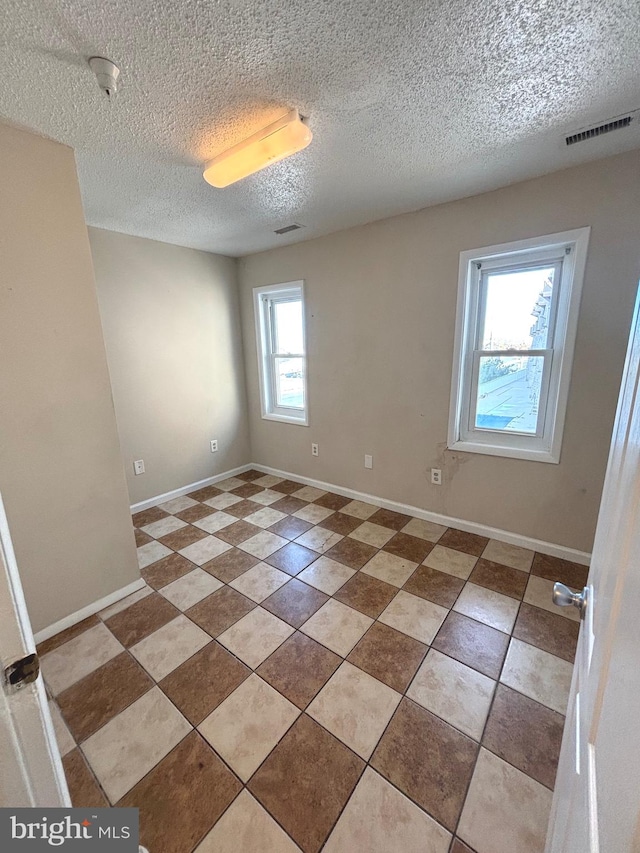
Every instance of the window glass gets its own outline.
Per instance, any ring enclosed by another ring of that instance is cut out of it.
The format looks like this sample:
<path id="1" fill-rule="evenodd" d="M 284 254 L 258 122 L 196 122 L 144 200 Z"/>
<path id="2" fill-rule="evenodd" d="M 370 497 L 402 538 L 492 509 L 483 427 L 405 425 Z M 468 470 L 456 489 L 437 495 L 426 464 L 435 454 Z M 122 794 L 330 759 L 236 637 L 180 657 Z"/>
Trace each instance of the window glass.
<path id="1" fill-rule="evenodd" d="M 500 271 L 487 273 L 485 280 L 485 309 L 481 345 L 482 350 L 543 349 L 548 346 L 550 311 L 556 268 L 552 266 L 543 268 L 521 270 L 512 272 Z"/>
<path id="2" fill-rule="evenodd" d="M 304 409 L 304 367 L 302 358 L 283 358 L 277 357 L 275 361 L 276 405 L 280 406 L 300 409 Z"/>
<path id="3" fill-rule="evenodd" d="M 274 301 L 275 331 L 275 352 L 281 354 L 286 353 L 303 354 L 303 329 L 302 306 L 301 300 L 289 301 Z"/>
<path id="4" fill-rule="evenodd" d="M 535 434 L 537 430 L 538 418 L 544 367 L 544 358 L 540 356 L 521 356 L 511 357 L 481 356 L 478 379 L 475 424 L 476 428 L 486 430 L 519 432 L 529 434 Z"/>

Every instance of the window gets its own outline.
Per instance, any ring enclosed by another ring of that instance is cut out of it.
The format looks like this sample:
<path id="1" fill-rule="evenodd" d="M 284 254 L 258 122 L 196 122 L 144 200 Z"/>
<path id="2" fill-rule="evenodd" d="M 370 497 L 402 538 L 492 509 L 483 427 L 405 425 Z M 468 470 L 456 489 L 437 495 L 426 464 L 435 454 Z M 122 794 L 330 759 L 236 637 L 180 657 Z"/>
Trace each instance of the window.
<path id="1" fill-rule="evenodd" d="M 448 445 L 452 449 L 555 463 L 559 461 L 581 289 L 590 228 L 583 229 L 461 253 L 456 336 Z"/>
<path id="2" fill-rule="evenodd" d="M 305 342 L 303 281 L 253 289 L 263 418 L 307 425 L 306 361 Z"/>

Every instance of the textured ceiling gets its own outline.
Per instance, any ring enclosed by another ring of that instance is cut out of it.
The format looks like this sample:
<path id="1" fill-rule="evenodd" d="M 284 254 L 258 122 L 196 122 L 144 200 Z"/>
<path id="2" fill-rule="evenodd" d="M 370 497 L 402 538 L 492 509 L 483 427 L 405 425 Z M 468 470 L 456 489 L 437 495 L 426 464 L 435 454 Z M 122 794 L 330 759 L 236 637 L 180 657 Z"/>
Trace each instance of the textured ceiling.
<path id="1" fill-rule="evenodd" d="M 241 255 L 486 190 L 640 145 L 639 125 L 565 150 L 561 134 L 640 106 L 640 5 L 637 0 L 122 0 L 3 0 L 0 12 L 0 115 L 72 146 L 76 152 L 87 221 L 91 225 L 232 255 Z M 293 107 L 307 117 L 315 137 L 307 150 L 227 189 L 215 190 L 201 179 L 202 163 Z M 85 59 L 94 54 L 108 56 L 122 68 L 121 90 L 111 102 L 100 92 Z M 306 229 L 279 238 L 272 231 L 295 221 Z"/>

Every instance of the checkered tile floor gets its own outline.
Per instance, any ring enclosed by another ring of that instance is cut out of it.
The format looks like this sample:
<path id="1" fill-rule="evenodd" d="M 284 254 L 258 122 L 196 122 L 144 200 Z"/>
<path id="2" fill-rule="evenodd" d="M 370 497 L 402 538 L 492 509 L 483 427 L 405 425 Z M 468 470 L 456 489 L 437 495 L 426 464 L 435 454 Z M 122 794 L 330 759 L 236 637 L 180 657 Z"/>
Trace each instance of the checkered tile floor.
<path id="1" fill-rule="evenodd" d="M 139 513 L 133 518 L 145 588 L 41 645 L 42 665 L 74 805 L 138 806 L 141 814 L 141 842 L 153 853 L 282 853 L 328 851 L 332 853 L 532 853 L 543 850 L 578 630 L 574 615 L 550 604 L 553 580 L 578 588 L 586 581 L 586 568 L 254 471 Z"/>

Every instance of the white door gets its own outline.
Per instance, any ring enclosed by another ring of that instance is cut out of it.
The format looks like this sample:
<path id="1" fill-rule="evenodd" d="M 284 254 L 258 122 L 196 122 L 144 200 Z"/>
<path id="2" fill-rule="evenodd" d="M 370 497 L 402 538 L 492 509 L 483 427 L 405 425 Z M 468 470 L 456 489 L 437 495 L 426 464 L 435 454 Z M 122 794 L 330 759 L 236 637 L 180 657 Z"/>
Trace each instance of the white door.
<path id="1" fill-rule="evenodd" d="M 35 644 L 25 604 L 3 504 L 0 496 L 0 749 L 0 807 L 63 807 L 71 805 L 63 769 L 41 676 L 34 682 L 17 689 L 8 684 L 4 676 L 6 669 L 15 662 L 35 653 Z"/>
<path id="2" fill-rule="evenodd" d="M 587 590 L 587 603 L 579 640 L 547 844 L 547 853 L 640 853 L 640 292 L 636 303 L 602 499 Z"/>

